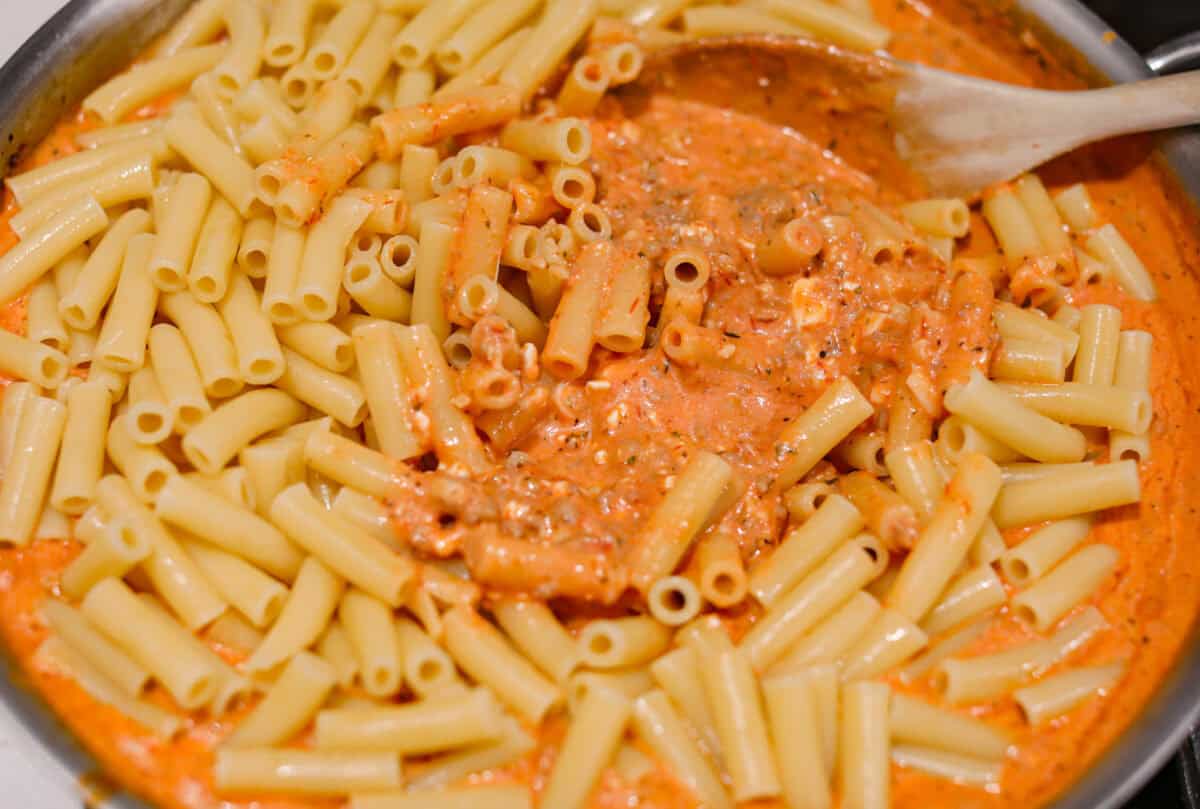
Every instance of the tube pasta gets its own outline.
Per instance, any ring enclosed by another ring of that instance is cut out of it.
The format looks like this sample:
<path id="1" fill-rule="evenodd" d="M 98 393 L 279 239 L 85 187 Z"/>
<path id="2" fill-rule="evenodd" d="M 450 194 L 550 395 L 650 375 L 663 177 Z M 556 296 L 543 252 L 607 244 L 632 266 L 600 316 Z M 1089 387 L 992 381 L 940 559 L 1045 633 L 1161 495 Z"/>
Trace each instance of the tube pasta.
<path id="1" fill-rule="evenodd" d="M 583 809 L 602 771 L 613 757 L 632 713 L 631 701 L 622 694 L 603 688 L 591 689 L 574 715 L 554 766 L 541 797 L 541 805 L 547 809 Z"/>
<path id="2" fill-rule="evenodd" d="M 1093 592 L 1112 570 L 1119 560 L 1119 553 L 1111 546 L 1096 544 L 1079 550 L 1055 567 L 1050 572 L 1012 599 L 1014 614 L 1043 632 L 1052 626 L 1071 609 L 1084 600 L 1090 598 Z"/>
<path id="3" fill-rule="evenodd" d="M 1014 692 L 1014 697 L 1030 725 L 1037 725 L 1047 720 L 1066 713 L 1090 697 L 1097 694 L 1104 695 L 1110 692 L 1124 674 L 1125 665 L 1119 663 L 1110 665 L 1079 668 L 1065 671 Z"/>
<path id="4" fill-rule="evenodd" d="M 784 675 L 767 678 L 762 683 L 762 690 L 772 736 L 775 741 L 774 752 L 781 779 L 783 793 L 789 804 L 824 809 L 833 805 L 828 774 L 825 768 L 822 750 L 822 739 L 813 702 L 814 697 L 808 679 L 802 675 Z"/>
<path id="5" fill-rule="evenodd" d="M 528 37 L 542 46 L 535 52 L 529 49 L 519 50 L 505 66 L 499 76 L 500 84 L 518 89 L 521 98 L 530 98 L 583 35 L 595 19 L 599 10 L 598 0 L 583 0 L 578 3 L 550 5 Z"/>
<path id="6" fill-rule="evenodd" d="M 575 641 L 566 631 L 550 609 L 544 603 L 526 600 L 506 599 L 497 603 L 492 610 L 497 622 L 514 645 L 539 668 L 556 682 L 562 683 L 581 663 L 581 657 Z"/>
<path id="7" fill-rule="evenodd" d="M 267 385 L 276 381 L 284 372 L 284 359 L 276 332 L 269 318 L 264 312 L 252 283 L 247 276 L 239 274 L 233 277 L 223 298 L 217 305 L 217 310 L 232 342 L 239 376 L 250 384 Z"/>
<path id="8" fill-rule="evenodd" d="M 314 557 L 309 557 L 303 563 L 277 620 L 244 663 L 244 670 L 251 672 L 269 670 L 315 643 L 328 626 L 344 590 L 345 582 Z"/>
<path id="9" fill-rule="evenodd" d="M 650 671 L 655 682 L 670 698 L 673 704 L 698 736 L 706 750 L 714 755 L 720 755 L 720 742 L 700 677 L 699 664 L 696 652 L 686 644 L 681 646 L 661 656 L 651 664 Z"/>
<path id="10" fill-rule="evenodd" d="M 861 530 L 865 524 L 860 512 L 841 495 L 829 494 L 820 506 L 801 526 L 792 529 L 771 555 L 752 569 L 749 580 L 749 591 L 765 606 L 770 607 L 799 583 L 840 545 Z"/>
<path id="11" fill-rule="evenodd" d="M 561 691 L 512 648 L 499 632 L 468 606 L 455 606 L 444 615 L 445 627 L 444 643 L 460 668 L 476 681 L 490 688 L 504 702 L 529 721 L 537 722 L 553 707 L 562 701 Z"/>
<path id="12" fill-rule="evenodd" d="M 1076 467 L 1056 473 L 1049 478 L 1015 481 L 1004 486 L 997 497 L 992 516 L 1000 529 L 1077 516 L 1137 502 L 1142 498 L 1137 462 L 1130 460 L 1122 460 L 1114 463 Z M 1045 485 L 1045 480 L 1053 480 L 1055 485 L 1050 488 Z"/>
<path id="13" fill-rule="evenodd" d="M 214 766 L 214 782 L 219 793 L 228 795 L 269 793 L 286 795 L 343 796 L 355 792 L 376 791 L 399 788 L 401 780 L 400 759 L 392 754 L 331 752 L 255 747 L 219 749 Z"/>
<path id="14" fill-rule="evenodd" d="M 669 768 L 677 780 L 684 784 L 703 805 L 719 809 L 732 809 L 732 803 L 717 774 L 694 741 L 685 720 L 678 714 L 665 691 L 656 690 L 637 698 L 633 704 L 632 723 L 639 736 Z"/>
<path id="15" fill-rule="evenodd" d="M 40 613 L 58 639 L 122 692 L 130 696 L 138 696 L 149 681 L 150 673 L 94 627 L 78 610 L 60 601 L 47 599 L 41 604 Z"/>
<path id="16" fill-rule="evenodd" d="M 358 669 L 363 688 L 372 697 L 387 697 L 395 695 L 403 685 L 403 661 L 391 609 L 380 600 L 356 589 L 350 589 L 343 596 L 338 612 L 339 622 L 358 660 Z"/>
<path id="17" fill-rule="evenodd" d="M 888 719 L 891 694 L 887 684 L 871 682 L 856 682 L 846 685 L 843 691 L 842 718 L 839 731 L 841 746 L 839 753 L 839 780 L 843 803 L 847 809 L 868 809 L 872 807 L 884 807 L 889 804 L 890 778 Z"/>
<path id="18" fill-rule="evenodd" d="M 890 703 L 889 726 L 892 739 L 897 742 L 942 750 L 946 752 L 987 760 L 999 760 L 1004 758 L 1011 744 L 1011 740 L 1006 735 L 984 722 L 955 712 L 936 707 L 913 697 L 901 694 L 894 694 Z"/>
<path id="19" fill-rule="evenodd" d="M 33 397 L 24 407 L 14 432 L 8 462 L 0 489 L 0 542 L 21 545 L 27 544 L 31 539 L 49 489 L 51 477 L 67 418 L 67 408 L 54 400 L 43 397 Z"/>
<path id="20" fill-rule="evenodd" d="M 735 649 L 721 628 L 707 624 L 685 638 L 685 643 L 695 652 L 708 708 L 721 744 L 722 758 L 732 780 L 734 799 L 738 801 L 779 795 L 782 790 L 771 753 L 769 737 L 759 691 L 748 656 L 744 650 Z"/>
<path id="21" fill-rule="evenodd" d="M 96 486 L 102 474 L 105 453 L 103 439 L 111 413 L 112 398 L 108 390 L 98 382 L 82 382 L 72 388 L 67 397 L 61 452 L 49 496 L 49 503 L 59 511 L 74 516 L 80 515 L 94 502 Z"/>

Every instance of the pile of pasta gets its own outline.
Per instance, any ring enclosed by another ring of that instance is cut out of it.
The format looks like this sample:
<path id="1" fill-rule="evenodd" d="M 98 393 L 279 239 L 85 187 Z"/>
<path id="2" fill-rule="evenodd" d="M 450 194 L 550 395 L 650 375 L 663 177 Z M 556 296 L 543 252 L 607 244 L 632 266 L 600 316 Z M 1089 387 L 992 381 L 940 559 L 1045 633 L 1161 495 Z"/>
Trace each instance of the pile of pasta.
<path id="1" fill-rule="evenodd" d="M 1001 289 L 989 375 L 975 368 L 943 393 L 919 372 L 881 413 L 846 377 L 837 380 L 778 437 L 779 468 L 767 492 L 788 514 L 780 544 L 748 561 L 735 538 L 710 528 L 746 491 L 731 463 L 701 447 L 669 487 L 622 559 L 629 577 L 603 583 L 609 604 L 628 589 L 638 594 L 627 615 L 565 624 L 544 600 L 483 589 L 459 562 L 418 555 L 392 529 L 390 503 L 399 485 L 418 485 L 432 457 L 441 475 L 484 478 L 529 428 L 528 396 L 584 377 L 597 346 L 620 355 L 653 350 L 684 366 L 728 354 L 703 325 L 708 260 L 701 249 L 676 250 L 660 268 L 620 252 L 591 172 L 589 115 L 609 87 L 637 78 L 644 42 L 752 30 L 815 34 L 852 47 L 879 48 L 888 38 L 861 3 L 771 0 L 741 6 L 583 0 L 351 0 L 347 2 L 200 0 L 141 63 L 99 88 L 83 104 L 97 125 L 77 135 L 78 151 L 5 181 L 19 208 L 7 221 L 20 240 L 0 258 L 0 301 L 25 299 L 25 334 L 0 330 L 0 370 L 10 376 L 0 407 L 0 542 L 18 546 L 69 537 L 80 549 L 40 608 L 48 633 L 35 659 L 164 741 L 188 732 L 200 715 L 239 717 L 213 750 L 213 786 L 220 795 L 349 796 L 353 809 L 531 806 L 529 785 L 468 783 L 470 776 L 524 760 L 538 747 L 536 728 L 562 713 L 569 723 L 536 803 L 546 809 L 582 809 L 610 766 L 631 782 L 660 767 L 707 808 L 774 797 L 793 807 L 887 807 L 891 764 L 986 788 L 998 784 L 1011 738 L 956 707 L 1011 695 L 1034 726 L 1113 686 L 1123 665 L 1060 666 L 1107 626 L 1089 599 L 1118 563 L 1115 549 L 1087 541 L 1094 513 L 1139 501 L 1138 462 L 1148 459 L 1150 334 L 1122 329 L 1117 307 L 1068 304 L 1077 285 L 1114 281 L 1134 298 L 1153 299 L 1150 276 L 1118 232 L 1098 222 L 1082 185 L 1051 198 L 1035 175 L 987 193 L 981 208 L 1002 249 L 988 257 L 954 257 L 971 215 L 963 200 L 924 200 L 891 212 L 863 204 L 854 235 L 872 261 L 931 249 L 967 288 Z M 763 272 L 792 275 L 822 250 L 799 219 L 757 248 Z M 996 653 L 962 657 L 1002 610 L 1041 632 L 1040 640 Z M 485 537 L 479 566 L 518 578 L 541 561 Z M 794 281 L 796 322 L 815 316 L 804 277 Z M 757 616 L 742 634 L 719 618 L 730 607 Z M 532 100 L 573 53 L 557 94 Z M 903 690 L 917 681 L 932 683 L 940 706 Z M 1009 549 L 1000 531 L 1040 525 Z M 651 279 L 665 279 L 665 299 L 651 311 Z"/>

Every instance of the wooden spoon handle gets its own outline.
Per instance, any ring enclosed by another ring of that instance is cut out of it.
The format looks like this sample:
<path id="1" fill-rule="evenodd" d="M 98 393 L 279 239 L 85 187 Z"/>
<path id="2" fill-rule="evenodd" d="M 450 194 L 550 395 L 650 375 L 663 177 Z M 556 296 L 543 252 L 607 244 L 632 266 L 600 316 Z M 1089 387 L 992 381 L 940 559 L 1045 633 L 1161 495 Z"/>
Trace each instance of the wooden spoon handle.
<path id="1" fill-rule="evenodd" d="M 1083 93 L 1062 94 L 1072 128 L 1088 140 L 1103 138 L 1129 133 L 1151 131 L 1200 123 L 1200 69 L 1171 76 L 1146 80 Z"/>

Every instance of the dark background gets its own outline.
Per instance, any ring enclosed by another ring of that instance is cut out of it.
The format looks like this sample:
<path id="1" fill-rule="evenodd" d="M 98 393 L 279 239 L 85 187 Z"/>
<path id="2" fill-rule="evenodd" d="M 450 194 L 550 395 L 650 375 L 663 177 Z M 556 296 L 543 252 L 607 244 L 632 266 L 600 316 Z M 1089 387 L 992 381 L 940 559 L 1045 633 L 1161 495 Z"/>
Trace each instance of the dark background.
<path id="1" fill-rule="evenodd" d="M 1200 0 L 1083 0 L 1099 15 L 1136 48 L 1144 53 L 1169 40 L 1186 33 L 1200 30 Z M 1187 754 L 1179 755 L 1172 759 L 1158 776 L 1127 805 L 1126 809 L 1200 809 L 1200 803 L 1189 797 L 1184 787 L 1185 779 L 1191 779 L 1197 771 L 1195 747 L 1190 747 Z M 1190 754 L 1191 760 L 1184 758 Z"/>

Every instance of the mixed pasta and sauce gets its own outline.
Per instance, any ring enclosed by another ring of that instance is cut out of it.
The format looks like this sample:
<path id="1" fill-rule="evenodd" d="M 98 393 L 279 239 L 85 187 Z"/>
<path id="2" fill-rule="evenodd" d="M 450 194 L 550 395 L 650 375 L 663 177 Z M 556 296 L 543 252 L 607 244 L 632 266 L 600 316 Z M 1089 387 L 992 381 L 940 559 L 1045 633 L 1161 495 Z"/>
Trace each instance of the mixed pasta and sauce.
<path id="1" fill-rule="evenodd" d="M 757 0 L 732 5 L 682 0 L 198 0 L 139 62 L 101 87 L 7 178 L 0 248 L 0 372 L 0 632 L 38 690 L 120 785 L 163 807 L 437 809 L 1030 807 L 1044 803 L 1078 777 L 1148 699 L 1192 625 L 1198 591 L 1182 484 L 1200 469 L 1186 423 L 1199 289 L 1186 268 L 1200 257 L 1194 220 L 1137 139 L 1086 149 L 971 200 L 920 197 L 849 162 L 855 125 L 825 143 L 738 110 L 746 75 L 701 76 L 703 99 L 646 87 L 658 51 L 708 36 L 766 33 L 808 37 L 1018 83 L 1080 86 L 1035 39 L 977 3 Z"/>

